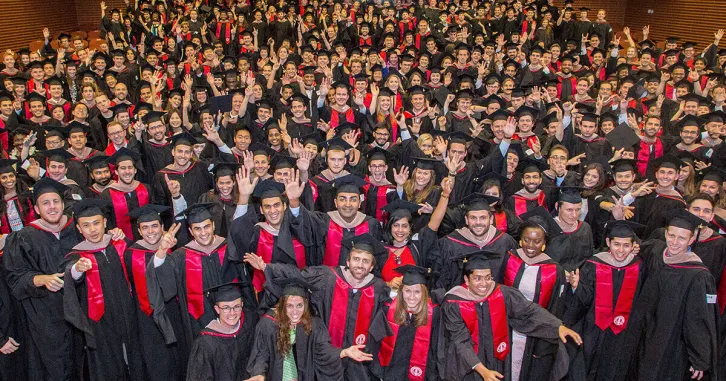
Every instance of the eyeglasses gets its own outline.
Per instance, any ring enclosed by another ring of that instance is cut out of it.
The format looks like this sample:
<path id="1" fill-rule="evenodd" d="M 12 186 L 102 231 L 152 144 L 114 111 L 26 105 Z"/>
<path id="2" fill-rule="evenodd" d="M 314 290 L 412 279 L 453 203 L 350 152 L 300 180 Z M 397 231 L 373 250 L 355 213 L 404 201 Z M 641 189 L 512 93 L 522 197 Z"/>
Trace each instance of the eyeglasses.
<path id="1" fill-rule="evenodd" d="M 370 165 L 370 168 L 375 169 L 383 169 L 387 166 L 385 165 Z"/>
<path id="2" fill-rule="evenodd" d="M 234 312 L 238 312 L 242 311 L 242 305 L 238 305 L 234 306 L 228 306 L 218 307 L 222 312 L 227 313 L 234 311 Z"/>

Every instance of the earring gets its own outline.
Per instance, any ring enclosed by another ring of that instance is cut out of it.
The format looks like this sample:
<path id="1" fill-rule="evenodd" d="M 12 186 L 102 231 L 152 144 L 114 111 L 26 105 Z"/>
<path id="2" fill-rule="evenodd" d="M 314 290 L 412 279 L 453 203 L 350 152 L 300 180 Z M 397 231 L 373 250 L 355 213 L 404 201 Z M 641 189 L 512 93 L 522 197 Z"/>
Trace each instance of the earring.
<path id="1" fill-rule="evenodd" d="M 544 252 L 546 248 L 546 245 L 542 245 L 541 251 Z"/>

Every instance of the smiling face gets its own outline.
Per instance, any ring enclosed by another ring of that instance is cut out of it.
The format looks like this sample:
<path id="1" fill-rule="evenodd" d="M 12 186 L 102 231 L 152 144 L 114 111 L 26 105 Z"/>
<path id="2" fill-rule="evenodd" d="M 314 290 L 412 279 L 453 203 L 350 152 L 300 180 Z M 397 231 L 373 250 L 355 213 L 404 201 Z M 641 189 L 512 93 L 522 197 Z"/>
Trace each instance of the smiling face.
<path id="1" fill-rule="evenodd" d="M 523 183 L 525 189 L 530 193 L 534 193 L 538 188 L 542 182 L 542 178 L 540 172 L 528 172 L 523 174 L 522 181 L 522 185 Z"/>
<path id="2" fill-rule="evenodd" d="M 391 224 L 391 235 L 393 239 L 394 243 L 402 243 L 411 237 L 411 224 L 408 218 L 400 218 Z"/>
<path id="3" fill-rule="evenodd" d="M 656 179 L 658 184 L 662 187 L 669 187 L 674 185 L 678 175 L 678 170 L 671 168 L 664 167 L 660 167 L 656 172 Z"/>
<path id="4" fill-rule="evenodd" d="M 374 255 L 368 252 L 353 248 L 351 251 L 346 262 L 347 267 L 354 278 L 359 281 L 365 278 L 372 270 L 375 264 Z"/>
<path id="5" fill-rule="evenodd" d="M 35 212 L 39 214 L 41 219 L 51 224 L 58 224 L 63 215 L 64 202 L 59 194 L 51 192 L 49 193 L 45 193 L 39 196 L 34 206 Z"/>
<path id="6" fill-rule="evenodd" d="M 533 258 L 541 254 L 543 246 L 545 245 L 545 233 L 541 228 L 537 227 L 527 227 L 522 233 L 520 241 L 520 245 L 525 255 L 530 258 Z"/>
<path id="7" fill-rule="evenodd" d="M 668 249 L 668 252 L 672 255 L 679 255 L 688 252 L 689 245 L 692 245 L 696 238 L 693 232 L 687 229 L 672 226 L 667 227 L 665 236 Z"/>
<path id="8" fill-rule="evenodd" d="M 699 187 L 699 192 L 707 194 L 713 198 L 717 198 L 720 192 L 720 187 L 718 182 L 716 181 L 704 179 L 701 183 Z"/>
<path id="9" fill-rule="evenodd" d="M 491 224 L 492 216 L 490 212 L 486 210 L 478 210 L 474 211 L 470 211 L 466 213 L 465 218 L 466 225 L 470 231 L 474 234 L 475 237 L 483 237 L 488 231 Z"/>
<path id="10" fill-rule="evenodd" d="M 334 201 L 336 208 L 340 214 L 342 218 L 349 220 L 353 219 L 357 214 L 359 210 L 361 202 L 359 194 L 355 193 L 339 192 Z"/>
<path id="11" fill-rule="evenodd" d="M 275 228 L 279 228 L 282 222 L 286 205 L 280 197 L 269 197 L 261 200 L 261 206 L 262 212 L 268 224 Z"/>
<path id="12" fill-rule="evenodd" d="M 423 296 L 423 285 L 419 284 L 414 285 L 404 285 L 401 289 L 401 293 L 407 309 L 410 311 L 418 311 L 421 307 Z"/>
<path id="13" fill-rule="evenodd" d="M 214 231 L 214 224 L 210 218 L 201 222 L 197 223 L 190 224 L 189 230 L 192 235 L 194 239 L 199 245 L 204 246 L 208 246 L 212 244 L 214 240 L 215 236 Z"/>
<path id="14" fill-rule="evenodd" d="M 142 222 L 138 224 L 138 232 L 146 243 L 153 245 L 157 244 L 160 240 L 162 236 L 163 232 L 163 227 L 160 221 L 151 221 L 147 222 Z"/>
<path id="15" fill-rule="evenodd" d="M 595 187 L 598 183 L 600 179 L 600 177 L 599 172 L 594 168 L 590 168 L 585 174 L 583 178 L 583 186 L 588 189 L 591 189 Z"/>
<path id="16" fill-rule="evenodd" d="M 301 320 L 303 316 L 305 309 L 305 299 L 300 296 L 287 296 L 285 306 L 285 311 L 288 318 L 289 318 L 292 325 L 297 325 Z"/>
<path id="17" fill-rule="evenodd" d="M 707 200 L 701 199 L 697 199 L 692 201 L 688 209 L 688 211 L 705 221 L 712 221 L 715 215 L 714 210 L 714 205 Z"/>
<path id="18" fill-rule="evenodd" d="M 470 275 L 465 275 L 464 279 L 468 289 L 477 296 L 481 297 L 485 297 L 489 295 L 494 288 L 496 284 L 492 276 L 492 271 L 489 269 L 484 269 L 482 270 L 474 270 Z"/>
<path id="19" fill-rule="evenodd" d="M 216 303 L 214 308 L 219 318 L 220 323 L 227 328 L 234 328 L 238 323 L 241 320 L 243 304 L 241 298 L 233 301 L 225 302 L 220 302 Z"/>
<path id="20" fill-rule="evenodd" d="M 4 173 L 0 174 L 0 186 L 1 184 L 4 190 L 6 194 L 7 193 L 14 190 L 17 183 L 17 177 L 15 173 L 11 172 L 6 172 L 8 173 Z"/>

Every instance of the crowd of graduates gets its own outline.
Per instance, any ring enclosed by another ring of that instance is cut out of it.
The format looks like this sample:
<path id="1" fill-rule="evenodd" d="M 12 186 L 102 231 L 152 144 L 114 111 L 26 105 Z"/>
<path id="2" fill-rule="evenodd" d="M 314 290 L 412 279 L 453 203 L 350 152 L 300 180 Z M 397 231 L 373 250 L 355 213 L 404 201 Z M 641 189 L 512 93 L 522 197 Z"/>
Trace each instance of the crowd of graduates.
<path id="1" fill-rule="evenodd" d="M 602 10 L 589 10 L 568 0 L 559 8 L 551 0 L 361 1 L 337 0 L 125 0 L 125 9 L 110 9 L 101 1 L 101 44 L 92 51 L 82 36 L 44 29 L 44 47 L 3 52 L 0 85 L 0 381 L 215 380 L 219 381 L 650 380 L 717 380 L 726 374 L 726 146 L 726 49 L 718 48 L 725 31 L 717 30 L 707 46 L 673 37 L 653 42 L 647 25 L 636 42 L 627 27 L 615 33 Z"/>

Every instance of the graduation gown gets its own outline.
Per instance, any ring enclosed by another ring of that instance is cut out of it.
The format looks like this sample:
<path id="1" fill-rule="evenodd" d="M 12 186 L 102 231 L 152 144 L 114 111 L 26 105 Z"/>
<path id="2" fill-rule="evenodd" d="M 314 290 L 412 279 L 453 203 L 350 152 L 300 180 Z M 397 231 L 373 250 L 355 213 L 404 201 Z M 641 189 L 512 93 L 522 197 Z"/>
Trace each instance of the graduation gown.
<path id="1" fill-rule="evenodd" d="M 3 259 L 7 274 L 7 284 L 13 296 L 19 300 L 23 313 L 23 319 L 27 322 L 28 336 L 25 343 L 19 343 L 26 348 L 28 359 L 28 378 L 32 380 L 75 380 L 74 366 L 80 353 L 74 352 L 74 337 L 71 325 L 65 321 L 63 309 L 63 290 L 54 293 L 43 287 L 36 287 L 33 283 L 33 279 L 36 275 L 53 274 L 63 272 L 63 263 L 64 255 L 81 240 L 73 220 L 71 218 L 57 236 L 37 222 L 33 222 L 18 232 L 10 234 L 7 238 Z"/>
<path id="2" fill-rule="evenodd" d="M 559 234 L 552 236 L 547 244 L 547 252 L 550 257 L 559 264 L 567 271 L 572 271 L 581 266 L 583 262 L 592 256 L 594 251 L 594 246 L 591 227 L 585 222 L 579 221 L 577 229 L 569 233 L 563 232 Z"/>
<path id="3" fill-rule="evenodd" d="M 389 299 L 390 290 L 382 279 L 370 274 L 361 282 L 362 286 L 358 289 L 353 289 L 345 278 L 343 267 L 312 266 L 299 270 L 292 265 L 272 264 L 266 267 L 265 272 L 268 280 L 295 277 L 302 277 L 318 291 L 312 294 L 311 302 L 320 317 L 326 324 L 333 346 L 337 348 L 346 348 L 355 344 L 366 344 L 370 341 L 369 328 L 371 323 L 383 304 Z M 370 379 L 368 373 L 367 364 L 344 359 L 343 364 L 346 380 L 353 381 L 359 380 L 366 381 Z M 272 300 L 279 296 L 271 292 L 269 296 Z"/>
<path id="4" fill-rule="evenodd" d="M 426 226 L 409 240 L 406 245 L 401 248 L 387 245 L 388 255 L 383 263 L 377 263 L 377 266 L 383 280 L 389 283 L 392 279 L 403 276 L 395 270 L 397 267 L 410 264 L 430 268 L 434 266 L 433 258 L 430 258 L 430 254 L 434 249 L 438 240 L 437 233 L 433 231 L 427 226 Z M 400 248 L 400 253 L 395 254 Z"/>
<path id="5" fill-rule="evenodd" d="M 236 201 L 222 199 L 212 189 L 200 196 L 198 202 L 203 203 L 215 203 L 210 209 L 210 214 L 212 215 L 212 219 L 215 224 L 215 234 L 224 237 L 228 237 L 229 228 L 232 222 L 237 206 Z"/>
<path id="6" fill-rule="evenodd" d="M 174 161 L 171 153 L 173 148 L 171 143 L 158 144 L 145 140 L 143 140 L 139 145 L 142 158 L 143 168 L 143 178 L 141 181 L 148 183 L 152 183 L 158 171 L 173 163 Z"/>
<path id="7" fill-rule="evenodd" d="M 85 188 L 91 184 L 89 176 L 89 172 L 85 163 L 88 160 L 96 156 L 101 155 L 100 152 L 93 149 L 86 149 L 91 151 L 83 160 L 77 157 L 73 157 L 67 160 L 67 177 L 75 181 L 80 187 Z"/>
<path id="8" fill-rule="evenodd" d="M 16 351 L 8 355 L 0 355 L 0 381 L 10 381 L 12 380 L 23 381 L 27 380 L 28 367 L 26 353 L 26 349 L 23 344 L 27 342 L 25 338 L 26 323 L 23 318 L 23 313 L 19 301 L 13 297 L 6 281 L 7 277 L 7 273 L 2 262 L 2 251 L 0 251 L 0 312 L 0 347 L 4 346 L 12 337 L 17 343 L 21 344 Z"/>
<path id="9" fill-rule="evenodd" d="M 419 327 L 415 327 L 415 316 L 411 315 L 406 325 L 396 324 L 394 316 L 397 300 L 393 300 L 384 304 L 379 311 L 373 321 L 370 328 L 371 341 L 370 345 L 373 356 L 373 360 L 370 365 L 370 369 L 376 379 L 386 380 L 432 381 L 439 380 L 440 364 L 443 360 L 443 333 L 441 329 L 440 308 L 429 300 L 428 307 L 427 324 Z"/>
<path id="10" fill-rule="evenodd" d="M 460 262 L 457 257 L 465 253 L 471 253 L 483 250 L 487 250 L 502 254 L 496 258 L 489 258 L 491 266 L 495 279 L 500 279 L 499 274 L 494 273 L 495 269 L 500 269 L 504 254 L 511 250 L 515 250 L 517 245 L 513 238 L 507 234 L 498 230 L 491 224 L 490 229 L 486 236 L 493 237 L 482 246 L 474 240 L 471 232 L 466 228 L 458 229 L 445 237 L 440 239 L 438 243 L 438 251 L 436 255 L 438 259 L 434 273 L 438 275 L 435 288 L 442 288 L 447 290 L 464 283 L 464 274 Z"/>
<path id="11" fill-rule="evenodd" d="M 330 337 L 324 324 L 319 317 L 312 317 L 312 330 L 309 335 L 305 331 L 303 324 L 296 325 L 296 339 L 292 349 L 298 371 L 298 381 L 333 380 L 343 380 L 343 369 L 340 357 L 341 350 L 330 345 Z M 279 353 L 277 344 L 279 327 L 275 318 L 269 314 L 264 314 L 256 326 L 255 339 L 247 366 L 247 370 L 250 376 L 263 375 L 268 381 L 282 381 L 284 357 Z"/>
<path id="12" fill-rule="evenodd" d="M 124 253 L 124 263 L 126 267 L 134 301 L 136 321 L 138 328 L 140 349 L 144 365 L 146 379 L 150 381 L 179 380 L 183 378 L 183 367 L 179 366 L 185 363 L 186 358 L 181 358 L 180 354 L 189 352 L 178 347 L 185 345 L 184 341 L 177 343 L 176 337 L 183 337 L 182 321 L 178 303 L 174 300 L 164 300 L 164 312 L 171 319 L 160 321 L 158 325 L 154 318 L 154 310 L 151 306 L 150 302 L 147 278 L 147 272 L 148 264 L 152 262 L 156 251 L 149 248 L 145 241 L 141 240 L 129 246 Z M 173 283 L 175 279 L 166 279 Z"/>
<path id="13" fill-rule="evenodd" d="M 318 257 L 319 251 L 314 245 L 314 240 L 310 234 L 310 230 L 299 227 L 301 220 L 295 218 L 288 207 L 285 211 L 279 231 L 275 231 L 267 222 L 260 222 L 257 214 L 253 208 L 249 208 L 246 214 L 233 221 L 229 234 L 227 251 L 228 259 L 235 268 L 237 275 L 251 279 L 256 292 L 262 292 L 265 281 L 264 272 L 255 270 L 248 264 L 244 263 L 244 255 L 251 252 L 261 257 L 267 263 L 280 263 L 293 265 L 300 269 L 307 266 L 321 265 L 321 258 Z"/>
<path id="14" fill-rule="evenodd" d="M 541 255 L 542 260 L 535 263 L 529 264 L 523 260 L 519 251 L 515 250 L 504 255 L 501 273 L 504 277 L 501 284 L 518 289 L 525 297 L 546 309 L 556 317 L 561 319 L 565 309 L 565 289 L 568 288 L 564 270 L 559 265 L 546 255 Z M 513 358 L 518 365 L 513 364 L 513 370 L 518 371 L 520 380 L 548 380 L 553 367 L 558 346 L 550 342 L 525 336 L 518 332 L 513 332 Z"/>
<path id="15" fill-rule="evenodd" d="M 122 230 L 129 239 L 133 238 L 140 239 L 137 229 L 134 229 L 128 213 L 135 209 L 153 202 L 153 193 L 150 186 L 142 183 L 138 183 L 135 189 L 130 192 L 126 192 L 118 185 L 112 183 L 100 194 L 100 198 L 111 201 L 113 206 L 115 226 Z"/>
<path id="16" fill-rule="evenodd" d="M 161 265 L 154 267 L 154 261 L 150 261 L 147 268 L 147 281 L 149 292 L 149 302 L 154 311 L 154 318 L 157 322 L 166 320 L 171 317 L 166 313 L 164 303 L 175 298 L 181 313 L 182 326 L 184 333 L 183 337 L 177 337 L 177 342 L 185 341 L 183 348 L 190 348 L 193 341 L 207 324 L 216 318 L 212 303 L 204 295 L 203 290 L 234 280 L 234 275 L 226 258 L 227 240 L 215 236 L 216 248 L 209 252 L 202 251 L 196 241 L 192 241 L 169 254 Z M 182 359 L 188 354 L 183 353 Z"/>
<path id="17" fill-rule="evenodd" d="M 652 193 L 636 198 L 636 208 L 641 210 L 639 223 L 647 225 L 644 234 L 647 237 L 657 229 L 665 226 L 667 222 L 663 216 L 663 213 L 675 209 L 681 209 L 686 207 L 686 203 L 682 197 L 678 196 L 661 194 L 653 191 Z"/>
<path id="18" fill-rule="evenodd" d="M 538 188 L 535 196 L 530 195 L 525 189 L 521 189 L 512 195 L 512 196 L 505 199 L 505 208 L 514 211 L 515 215 L 518 217 L 527 212 L 540 206 L 547 208 L 550 202 L 546 193 Z"/>
<path id="19" fill-rule="evenodd" d="M 494 291 L 486 298 L 478 298 L 459 285 L 447 293 L 442 306 L 446 343 L 446 363 L 444 373 L 444 380 L 480 380 L 481 378 L 472 368 L 481 362 L 487 369 L 494 370 L 504 375 L 504 381 L 511 381 L 511 345 L 512 329 L 526 335 L 546 340 L 553 344 L 557 343 L 559 326 L 562 322 L 537 304 L 528 300 L 516 289 L 502 285 L 497 285 Z M 477 330 L 479 335 L 471 336 Z"/>
<path id="20" fill-rule="evenodd" d="M 581 266 L 579 284 L 572 297 L 568 298 L 567 308 L 563 320 L 568 327 L 578 327 L 583 340 L 583 346 L 571 360 L 569 380 L 623 381 L 633 379 L 634 365 L 632 347 L 632 335 L 623 332 L 629 328 L 629 318 L 633 312 L 633 302 L 639 298 L 646 275 L 646 264 L 637 256 L 622 267 L 617 267 L 610 263 L 611 254 L 605 252 L 594 255 Z"/>
<path id="21" fill-rule="evenodd" d="M 633 331 L 641 332 L 640 354 L 638 361 L 638 380 L 691 380 L 690 367 L 704 371 L 704 380 L 717 380 L 717 344 L 718 335 L 717 331 L 718 307 L 716 295 L 716 286 L 712 275 L 696 255 L 692 253 L 684 254 L 684 258 L 670 263 L 665 263 L 666 244 L 660 241 L 644 242 L 641 246 L 641 254 L 648 264 L 649 275 L 644 284 L 642 293 L 633 308 L 638 312 L 633 319 L 634 327 Z"/>
<path id="22" fill-rule="evenodd" d="M 155 175 L 153 184 L 154 200 L 163 205 L 172 205 L 172 198 L 170 194 L 164 176 L 168 176 L 170 180 L 175 180 L 179 181 L 181 194 L 185 199 L 189 205 L 198 201 L 203 194 L 214 187 L 212 177 L 205 167 L 198 162 L 193 162 L 186 170 L 180 171 L 164 168 L 160 169 Z"/>
<path id="23" fill-rule="evenodd" d="M 308 231 L 301 236 L 311 236 L 314 241 L 314 245 L 318 248 L 317 258 L 321 258 L 323 265 L 330 266 L 345 265 L 350 249 L 350 240 L 356 236 L 368 233 L 381 240 L 381 227 L 378 221 L 360 212 L 356 216 L 352 222 L 345 222 L 337 210 L 326 213 L 320 212 L 310 212 L 301 205 L 298 219 L 302 219 L 299 226 Z"/>
<path id="24" fill-rule="evenodd" d="M 362 187 L 364 195 L 363 209 L 366 215 L 376 219 L 382 223 L 387 220 L 387 214 L 382 210 L 389 202 L 396 198 L 394 195 L 396 192 L 396 184 L 390 184 L 378 186 L 368 183 Z M 369 181 L 368 176 L 364 180 Z"/>
<path id="25" fill-rule="evenodd" d="M 258 320 L 258 316 L 254 309 L 245 308 L 237 329 L 231 333 L 220 332 L 210 327 L 206 327 L 200 332 L 200 336 L 195 340 L 189 358 L 187 376 L 188 381 L 239 381 L 250 377 L 246 367 L 253 347 L 255 330 Z"/>
<path id="26" fill-rule="evenodd" d="M 128 243 L 122 240 L 114 241 L 107 234 L 104 239 L 105 246 L 99 249 L 85 240 L 77 245 L 66 256 L 64 304 L 65 319 L 84 333 L 90 380 L 144 380 L 144 375 L 133 302 L 122 257 Z M 81 258 L 88 258 L 93 266 L 76 280 L 72 276 L 72 267 Z"/>

